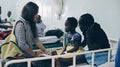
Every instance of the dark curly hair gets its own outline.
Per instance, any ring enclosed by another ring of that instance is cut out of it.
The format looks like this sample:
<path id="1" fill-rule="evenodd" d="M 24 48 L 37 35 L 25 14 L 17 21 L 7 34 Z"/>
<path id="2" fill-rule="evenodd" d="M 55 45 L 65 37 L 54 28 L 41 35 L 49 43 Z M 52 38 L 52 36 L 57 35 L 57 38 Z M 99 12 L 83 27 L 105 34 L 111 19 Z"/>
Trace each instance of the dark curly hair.
<path id="1" fill-rule="evenodd" d="M 78 23 L 76 18 L 72 17 L 68 17 L 66 21 L 72 26 L 75 28 L 77 27 Z"/>
<path id="2" fill-rule="evenodd" d="M 79 21 L 79 25 L 84 25 L 89 26 L 94 23 L 94 19 L 92 15 L 88 13 L 85 13 L 87 14 L 83 14 L 80 18 Z M 81 20 L 83 21 L 80 21 Z"/>

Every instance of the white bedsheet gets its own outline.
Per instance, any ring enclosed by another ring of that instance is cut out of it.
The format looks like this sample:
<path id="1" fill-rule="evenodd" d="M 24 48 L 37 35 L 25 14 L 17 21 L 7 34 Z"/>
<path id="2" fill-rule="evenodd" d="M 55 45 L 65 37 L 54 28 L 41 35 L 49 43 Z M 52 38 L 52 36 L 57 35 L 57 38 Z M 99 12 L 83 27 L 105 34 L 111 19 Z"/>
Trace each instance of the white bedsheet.
<path id="1" fill-rule="evenodd" d="M 60 40 L 61 39 L 59 39 L 55 36 L 46 36 L 44 37 L 39 37 L 39 39 L 42 43 L 46 44 L 47 43 L 54 43 Z"/>
<path id="2" fill-rule="evenodd" d="M 114 62 L 110 62 L 110 66 L 108 62 L 99 66 L 100 67 L 116 67 L 114 65 L 116 64 Z"/>
<path id="3" fill-rule="evenodd" d="M 104 64 L 103 64 L 97 67 L 116 67 L 114 65 L 115 63 L 114 62 L 110 62 L 110 66 L 108 63 L 108 62 Z M 76 67 L 93 67 L 91 65 L 85 64 L 80 64 L 76 65 Z M 73 65 L 72 65 L 68 67 L 73 67 Z"/>

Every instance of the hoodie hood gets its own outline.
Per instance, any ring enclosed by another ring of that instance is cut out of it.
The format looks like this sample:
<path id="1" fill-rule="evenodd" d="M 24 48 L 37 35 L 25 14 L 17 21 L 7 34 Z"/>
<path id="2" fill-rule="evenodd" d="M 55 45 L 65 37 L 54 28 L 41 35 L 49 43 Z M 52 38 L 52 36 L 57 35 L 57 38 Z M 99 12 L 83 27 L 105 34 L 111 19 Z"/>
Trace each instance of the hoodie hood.
<path id="1" fill-rule="evenodd" d="M 101 28 L 99 24 L 98 23 L 94 23 L 90 26 L 90 30 L 92 27 L 94 29 Z"/>

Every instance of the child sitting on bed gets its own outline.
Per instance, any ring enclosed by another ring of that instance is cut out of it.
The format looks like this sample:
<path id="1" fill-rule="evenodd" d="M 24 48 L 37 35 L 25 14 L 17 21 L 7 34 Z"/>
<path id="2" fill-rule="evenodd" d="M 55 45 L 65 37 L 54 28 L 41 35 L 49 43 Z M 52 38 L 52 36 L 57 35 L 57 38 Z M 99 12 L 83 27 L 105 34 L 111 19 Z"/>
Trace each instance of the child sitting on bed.
<path id="1" fill-rule="evenodd" d="M 68 17 L 65 23 L 65 32 L 66 30 L 65 38 L 65 46 L 63 50 L 57 50 L 54 52 L 52 52 L 54 56 L 55 55 L 57 54 L 58 55 L 66 53 L 70 53 L 78 51 L 79 47 L 81 43 L 81 35 L 77 32 L 75 31 L 77 30 L 75 30 L 78 24 L 77 20 L 75 19 L 77 18 L 72 17 Z"/>
<path id="2" fill-rule="evenodd" d="M 81 42 L 81 35 L 77 32 L 75 31 L 77 30 L 75 30 L 78 24 L 77 20 L 75 19 L 77 18 L 72 17 L 68 17 L 65 23 L 65 32 L 66 30 L 65 38 L 65 46 L 63 50 L 57 50 L 51 53 L 54 55 L 58 55 L 68 53 L 79 52 L 81 49 L 82 51 L 82 47 L 80 50 L 79 49 Z M 57 65 L 59 65 L 59 60 L 58 62 L 56 58 L 56 61 Z M 67 58 L 68 58 L 68 57 L 67 56 Z M 70 58 L 70 57 L 69 56 L 69 58 Z M 58 66 L 57 66 L 57 67 L 58 67 Z"/>
<path id="3" fill-rule="evenodd" d="M 75 30 L 78 24 L 76 18 L 72 17 L 70 17 L 66 20 L 65 25 L 65 32 L 66 30 L 65 39 L 65 47 L 63 51 L 64 52 L 65 52 L 69 53 L 74 52 L 78 50 L 81 43 L 81 35 L 77 32 L 75 31 L 77 30 Z"/>

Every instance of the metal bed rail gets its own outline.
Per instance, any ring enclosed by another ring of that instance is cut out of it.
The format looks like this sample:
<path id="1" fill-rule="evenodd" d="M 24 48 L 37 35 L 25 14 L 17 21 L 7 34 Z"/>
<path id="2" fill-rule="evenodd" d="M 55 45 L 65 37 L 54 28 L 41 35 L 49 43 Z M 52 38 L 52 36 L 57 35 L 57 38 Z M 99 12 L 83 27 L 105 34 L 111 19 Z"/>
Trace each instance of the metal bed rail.
<path id="1" fill-rule="evenodd" d="M 51 60 L 52 64 L 52 67 L 55 67 L 55 58 L 59 58 L 67 56 L 72 56 L 73 58 L 73 67 L 76 67 L 76 63 L 75 59 L 76 61 L 76 56 L 79 55 L 90 53 L 92 53 L 92 67 L 94 67 L 94 53 L 98 52 L 107 51 L 108 51 L 108 67 L 110 67 L 110 54 L 111 50 L 116 50 L 117 48 L 118 47 L 113 47 L 111 48 L 103 49 L 90 51 L 86 51 L 78 53 L 70 53 L 63 55 L 59 55 L 51 56 L 43 57 L 29 58 L 25 59 L 13 60 L 7 62 L 4 66 L 4 67 L 8 67 L 8 65 L 15 63 L 27 62 L 28 67 L 31 67 L 31 61 L 44 60 L 49 59 L 53 59 Z M 117 44 L 117 40 L 113 39 L 111 39 L 109 40 L 110 44 L 115 45 Z"/>
<path id="2" fill-rule="evenodd" d="M 92 53 L 92 67 L 94 67 L 94 53 L 98 52 L 107 51 L 108 51 L 108 67 L 111 67 L 109 66 L 110 64 L 109 65 L 110 59 L 110 51 L 112 50 L 116 50 L 116 48 L 107 48 L 109 49 L 104 49 L 91 51 L 87 51 L 78 53 L 73 53 L 75 54 L 71 53 L 63 55 L 49 56 L 45 57 L 41 57 L 31 58 L 26 59 L 12 60 L 7 62 L 4 67 L 8 67 L 8 65 L 15 63 L 27 62 L 28 66 L 29 67 L 31 67 L 31 61 L 43 60 L 48 59 L 52 59 L 52 67 L 55 67 L 55 63 L 53 62 L 55 62 L 55 58 L 58 58 L 68 56 L 72 56 L 73 58 L 73 67 L 76 67 L 76 63 L 75 59 L 76 61 L 76 56 L 79 55 L 90 53 Z"/>

